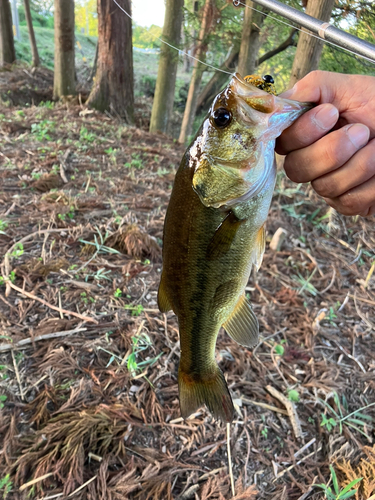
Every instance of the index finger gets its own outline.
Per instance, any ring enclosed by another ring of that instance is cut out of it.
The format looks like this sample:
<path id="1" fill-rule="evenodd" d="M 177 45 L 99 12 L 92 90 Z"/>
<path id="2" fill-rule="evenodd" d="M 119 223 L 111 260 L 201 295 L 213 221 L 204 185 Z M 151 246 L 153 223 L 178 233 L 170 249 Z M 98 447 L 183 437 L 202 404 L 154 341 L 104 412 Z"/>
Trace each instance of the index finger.
<path id="1" fill-rule="evenodd" d="M 287 129 L 282 134 L 277 140 L 275 149 L 278 154 L 284 155 L 294 150 L 300 149 L 310 145 L 325 135 L 334 127 L 339 117 L 339 113 L 334 105 L 326 103 L 314 108 L 303 115 Z"/>

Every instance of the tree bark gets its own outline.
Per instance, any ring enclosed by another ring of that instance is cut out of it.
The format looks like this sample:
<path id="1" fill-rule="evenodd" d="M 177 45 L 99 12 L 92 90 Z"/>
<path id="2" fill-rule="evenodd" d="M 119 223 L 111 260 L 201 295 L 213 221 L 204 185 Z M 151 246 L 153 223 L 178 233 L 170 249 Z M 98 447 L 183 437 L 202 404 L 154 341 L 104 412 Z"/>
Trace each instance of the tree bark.
<path id="1" fill-rule="evenodd" d="M 252 9 L 254 6 L 253 1 L 247 0 L 245 9 L 240 51 L 239 56 L 238 71 L 242 77 L 254 73 L 256 69 L 259 50 L 260 48 L 260 31 L 265 19 L 265 15 Z"/>
<path id="2" fill-rule="evenodd" d="M 185 143 L 192 132 L 193 123 L 196 112 L 197 100 L 198 92 L 204 69 L 204 65 L 197 60 L 204 62 L 206 57 L 207 47 L 205 40 L 209 31 L 212 17 L 212 0 L 206 0 L 204 5 L 202 19 L 201 27 L 199 35 L 198 44 L 194 55 L 196 59 L 194 60 L 192 76 L 183 118 L 179 139 L 179 143 Z"/>
<path id="3" fill-rule="evenodd" d="M 33 26 L 32 21 L 30 6 L 30 1 L 28 0 L 24 0 L 25 14 L 26 19 L 28 28 L 30 43 L 32 55 L 32 65 L 33 67 L 37 67 L 40 65 L 40 61 L 37 47 L 36 42 L 35 34 Z"/>
<path id="4" fill-rule="evenodd" d="M 61 97 L 75 94 L 75 52 L 74 48 L 75 42 L 74 28 L 75 30 L 74 11 L 74 0 L 54 0 L 54 10 L 55 47 L 54 70 L 54 86 L 53 97 L 55 100 Z"/>
<path id="5" fill-rule="evenodd" d="M 88 105 L 102 112 L 108 111 L 123 119 L 129 124 L 134 124 L 133 58 L 132 53 L 132 28 L 131 19 L 111 0 L 98 0 L 98 53 L 97 70 L 93 86 L 87 102 Z M 116 0 L 127 13 L 131 15 L 131 0 Z"/>
<path id="6" fill-rule="evenodd" d="M 297 48 L 292 69 L 289 87 L 291 87 L 308 73 L 318 68 L 320 58 L 323 46 L 323 41 L 311 36 L 310 33 L 300 32 Z M 314 0 L 307 3 L 306 14 L 326 22 L 330 20 L 331 14 L 334 6 L 335 0 Z"/>
<path id="7" fill-rule="evenodd" d="M 173 108 L 176 78 L 179 55 L 178 51 L 171 47 L 162 43 L 160 51 L 160 55 L 156 85 L 150 124 L 150 132 L 156 132 L 167 133 L 168 125 Z M 166 5 L 165 16 L 162 37 L 163 40 L 176 47 L 180 43 L 183 8 L 184 0 L 167 0 Z"/>
<path id="8" fill-rule="evenodd" d="M 211 78 L 202 91 L 198 98 L 197 103 L 197 114 L 204 112 L 208 109 L 213 99 L 216 95 L 225 85 L 229 79 L 230 75 L 226 74 L 221 71 L 216 71 Z M 237 64 L 239 52 L 239 43 L 235 43 L 232 47 L 230 52 L 227 58 L 220 68 L 221 70 L 233 72 L 235 69 Z"/>
<path id="9" fill-rule="evenodd" d="M 9 0 L 0 0 L 0 68 L 7 64 L 12 64 L 16 59 L 14 43 L 13 35 L 12 22 L 11 6 L 10 5 Z"/>

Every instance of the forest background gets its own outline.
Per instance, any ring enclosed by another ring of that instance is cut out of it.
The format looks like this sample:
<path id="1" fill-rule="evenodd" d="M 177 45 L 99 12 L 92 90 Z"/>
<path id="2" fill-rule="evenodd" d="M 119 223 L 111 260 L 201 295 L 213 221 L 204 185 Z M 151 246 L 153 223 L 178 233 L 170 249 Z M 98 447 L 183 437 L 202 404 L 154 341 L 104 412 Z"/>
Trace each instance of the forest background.
<path id="1" fill-rule="evenodd" d="M 314 500 L 375 499 L 375 354 L 374 350 L 375 262 L 375 229 L 373 218 L 339 217 L 309 186 L 290 182 L 280 167 L 267 224 L 267 239 L 263 265 L 245 287 L 260 323 L 260 344 L 251 351 L 236 344 L 221 330 L 215 351 L 238 410 L 228 439 L 227 428 L 202 409 L 185 422 L 180 415 L 177 380 L 179 357 L 178 323 L 172 312 L 161 314 L 157 307 L 164 219 L 175 176 L 189 138 L 195 133 L 216 92 L 226 85 L 232 71 L 272 75 L 279 92 L 313 69 L 375 75 L 374 65 L 285 25 L 280 17 L 252 11 L 250 0 L 236 8 L 227 0 L 167 0 L 165 26 L 138 27 L 110 0 L 25 0 L 17 2 L 21 37 L 15 40 L 10 0 L 0 0 L 0 289 L 0 497 L 9 500 L 64 498 L 106 500 L 230 500 Z M 375 3 L 371 0 L 286 0 L 284 2 L 374 43 Z M 211 66 L 204 65 L 160 43 L 156 35 Z M 125 11 L 131 12 L 130 0 L 116 0 Z"/>

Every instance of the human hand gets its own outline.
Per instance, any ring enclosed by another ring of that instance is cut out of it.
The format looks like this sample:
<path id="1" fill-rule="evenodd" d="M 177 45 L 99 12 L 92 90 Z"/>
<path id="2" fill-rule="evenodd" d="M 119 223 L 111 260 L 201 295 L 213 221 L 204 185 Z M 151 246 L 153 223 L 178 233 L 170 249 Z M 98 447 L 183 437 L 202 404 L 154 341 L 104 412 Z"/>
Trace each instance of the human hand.
<path id="1" fill-rule="evenodd" d="M 281 95 L 294 100 L 317 103 L 317 106 L 303 115 L 276 140 L 276 152 L 285 156 L 284 167 L 287 175 L 294 182 L 311 182 L 314 190 L 326 200 L 328 204 L 344 215 L 356 215 L 367 216 L 375 214 L 375 76 L 349 75 L 318 71 L 313 71 L 301 80 L 290 90 Z"/>

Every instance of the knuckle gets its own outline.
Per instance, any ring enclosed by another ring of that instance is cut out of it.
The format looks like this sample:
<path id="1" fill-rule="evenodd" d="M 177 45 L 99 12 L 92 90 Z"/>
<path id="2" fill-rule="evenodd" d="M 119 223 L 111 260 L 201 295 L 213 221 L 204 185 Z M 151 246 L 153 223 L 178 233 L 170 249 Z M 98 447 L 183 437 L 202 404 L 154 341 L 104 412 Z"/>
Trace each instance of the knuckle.
<path id="1" fill-rule="evenodd" d="M 292 152 L 285 157 L 284 168 L 287 176 L 294 182 L 299 183 L 303 183 L 312 180 L 306 176 L 305 168 L 303 167 L 299 157 L 300 155 L 295 154 Z"/>
<path id="2" fill-rule="evenodd" d="M 357 215 L 363 212 L 363 204 L 358 194 L 349 191 L 339 197 L 340 204 L 341 208 L 341 213 L 344 215 Z"/>
<path id="3" fill-rule="evenodd" d="M 333 198 L 337 196 L 338 196 L 337 186 L 334 183 L 329 177 L 324 176 L 312 181 L 312 186 L 313 188 L 320 196 L 329 198 Z"/>

